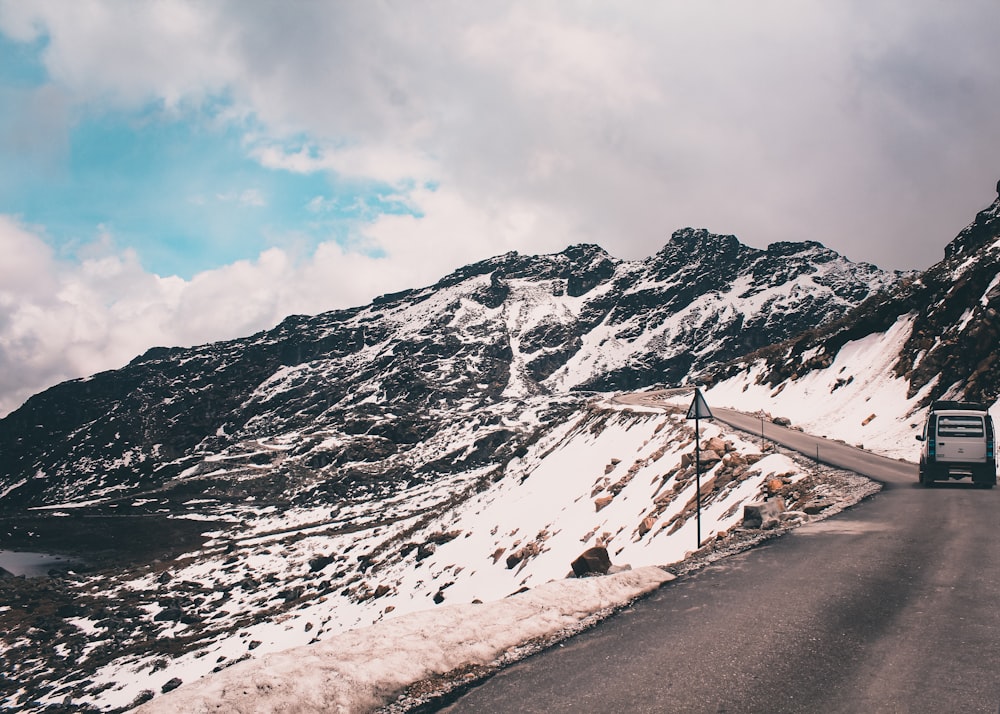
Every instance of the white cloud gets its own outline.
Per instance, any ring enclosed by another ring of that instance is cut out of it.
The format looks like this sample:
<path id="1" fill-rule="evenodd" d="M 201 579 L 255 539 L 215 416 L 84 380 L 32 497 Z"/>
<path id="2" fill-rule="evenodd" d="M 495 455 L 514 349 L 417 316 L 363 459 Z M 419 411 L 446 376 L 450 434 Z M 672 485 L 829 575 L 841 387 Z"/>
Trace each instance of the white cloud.
<path id="1" fill-rule="evenodd" d="M 261 207 L 266 205 L 266 201 L 260 190 L 256 189 L 246 189 L 239 192 L 233 191 L 217 194 L 216 199 L 221 202 L 228 203 L 237 203 L 244 206 Z"/>
<path id="2" fill-rule="evenodd" d="M 1000 20 L 1000 6 L 989 3 L 946 4 L 895 0 L 879 4 L 724 0 L 706 3 L 625 1 L 608 5 L 565 2 L 304 3 L 83 0 L 75 2 L 0 0 L 0 30 L 19 40 L 47 37 L 43 60 L 52 81 L 14 118 L 30 139 L 64 151 L 66 124 L 79 106 L 143 107 L 153 100 L 175 110 L 227 98 L 213 120 L 251 129 L 243 139 L 247 155 L 274 171 L 322 172 L 386 183 L 420 216 L 373 215 L 359 206 L 360 229 L 301 258 L 294 235 L 280 235 L 259 257 L 181 280 L 165 280 L 142 271 L 139 257 L 104 244 L 71 263 L 54 257 L 39 230 L 4 219 L 0 227 L 8 259 L 0 267 L 1 410 L 58 379 L 119 365 L 152 344 L 184 344 L 233 337 L 269 326 L 288 314 L 361 304 L 379 293 L 427 284 L 465 263 L 505 252 L 552 252 L 578 242 L 597 242 L 619 258 L 639 258 L 656 252 L 674 229 L 689 225 L 735 233 L 748 244 L 815 238 L 857 260 L 872 260 L 885 267 L 927 267 L 939 257 L 944 244 L 990 200 L 1000 164 L 1000 48 L 992 30 Z M 340 208 L 335 190 L 329 195 L 301 197 L 318 222 Z M 266 195 L 238 184 L 221 199 L 260 207 Z M 194 205 L 215 194 L 192 195 Z"/>
<path id="3" fill-rule="evenodd" d="M 0 27 L 20 39 L 47 32 L 46 66 L 57 83 L 80 99 L 140 103 L 156 98 L 173 107 L 222 93 L 234 103 L 225 116 L 257 118 L 246 150 L 266 167 L 297 172 L 328 171 L 390 183 L 433 181 L 489 214 L 496 206 L 544 205 L 584 241 L 594 241 L 623 258 L 654 253 L 672 231 L 688 224 L 736 234 L 755 246 L 778 240 L 817 239 L 855 259 L 871 259 L 886 267 L 926 267 L 940 256 L 943 244 L 990 198 L 1000 154 L 999 47 L 988 30 L 1000 21 L 1000 5 L 889 1 L 878 5 L 726 0 L 712 4 L 624 2 L 608 6 L 510 1 L 461 4 L 307 3 L 290 7 L 264 2 L 199 3 L 177 0 L 136 4 L 122 0 L 40 1 L 0 5 Z"/>

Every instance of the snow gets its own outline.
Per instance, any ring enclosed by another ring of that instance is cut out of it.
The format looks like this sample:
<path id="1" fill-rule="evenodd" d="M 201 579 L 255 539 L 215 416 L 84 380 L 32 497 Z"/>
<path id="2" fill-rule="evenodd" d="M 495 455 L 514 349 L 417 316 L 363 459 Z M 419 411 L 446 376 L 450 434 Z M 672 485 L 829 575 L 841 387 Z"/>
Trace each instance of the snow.
<path id="1" fill-rule="evenodd" d="M 172 679 L 211 692 L 242 692 L 227 676 L 263 682 L 297 658 L 310 664 L 307 674 L 293 668 L 283 691 L 301 679 L 331 699 L 378 690 L 380 697 L 404 685 L 381 677 L 421 678 L 452 666 L 453 624 L 439 624 L 456 606 L 464 619 L 490 612 L 475 630 L 491 641 L 463 644 L 469 665 L 499 654 L 509 641 L 493 642 L 492 624 L 514 616 L 474 602 L 529 602 L 540 593 L 577 608 L 559 624 L 594 617 L 634 596 L 630 588 L 587 606 L 575 587 L 599 588 L 618 579 L 567 579 L 572 561 L 590 546 L 605 545 L 615 566 L 666 576 L 663 567 L 683 561 L 698 547 L 693 507 L 696 481 L 684 460 L 692 455 L 694 433 L 682 410 L 623 404 L 610 400 L 587 403 L 558 424 L 547 423 L 531 445 L 498 472 L 494 464 L 449 474 L 393 492 L 333 506 L 278 508 L 248 501 L 227 505 L 208 498 L 185 498 L 188 516 L 239 519 L 239 527 L 215 531 L 199 551 L 114 578 L 94 576 L 79 587 L 96 590 L 141 612 L 129 626 L 124 646 L 103 630 L 89 637 L 88 654 L 74 671 L 53 676 L 54 693 L 85 681 L 86 691 L 74 690 L 74 704 L 105 710 L 126 707 L 157 693 Z M 743 504 L 758 500 L 769 478 L 803 473 L 803 467 L 782 454 L 764 453 L 752 437 L 727 431 L 716 423 L 701 423 L 700 439 L 721 438 L 726 444 L 726 460 L 746 459 L 747 470 L 716 488 L 703 489 L 702 541 L 714 540 L 741 522 Z M 490 415 L 480 415 L 442 429 L 420 448 L 458 453 L 482 436 Z M 551 396 L 499 413 L 505 426 L 540 424 L 539 411 L 554 404 Z M 427 640 L 406 645 L 413 649 L 406 668 L 378 654 L 381 641 L 403 641 L 419 630 Z M 160 602 L 177 602 L 193 618 L 190 625 L 154 619 L 166 608 Z M 534 624 L 504 626 L 514 640 L 535 636 Z M 141 646 L 142 637 L 172 644 L 169 656 Z M 701 483 L 704 488 L 724 469 L 724 462 L 703 469 Z M 257 452 L 260 442 L 250 441 L 246 452 Z M 343 662 L 330 658 L 341 651 L 349 658 Z M 255 699 L 253 710 L 271 705 Z M 350 655 L 350 644 L 366 655 Z M 80 618 L 80 629 L 94 625 Z"/>
<path id="2" fill-rule="evenodd" d="M 899 318 L 889 330 L 846 343 L 828 368 L 811 371 L 798 379 L 791 379 L 775 387 L 757 382 L 764 365 L 756 362 L 748 371 L 725 380 L 705 390 L 706 397 L 711 404 L 730 407 L 753 413 L 763 410 L 772 417 L 784 416 L 809 433 L 836 439 L 892 457 L 916 461 L 915 437 L 923 423 L 923 411 L 916 406 L 936 383 L 930 383 L 912 397 L 906 396 L 910 385 L 904 377 L 893 377 L 893 368 L 913 326 L 914 316 L 908 315 Z"/>
<path id="3" fill-rule="evenodd" d="M 458 604 L 391 619 L 333 637 L 320 643 L 267 655 L 258 660 L 238 663 L 216 675 L 154 699 L 135 710 L 145 714 L 183 712 L 240 711 L 270 712 L 287 711 L 289 702 L 295 702 L 296 712 L 365 712 L 392 701 L 407 685 L 472 664 L 487 665 L 522 643 L 553 636 L 593 614 L 621 606 L 674 578 L 661 568 L 649 567 L 602 577 L 554 581 L 510 597 L 483 604 Z"/>
<path id="4" fill-rule="evenodd" d="M 872 334 L 844 345 L 829 368 L 812 370 L 798 379 L 788 379 L 775 387 L 758 381 L 766 366 L 761 362 L 755 363 L 746 371 L 705 389 L 706 397 L 714 404 L 756 413 L 761 409 L 771 417 L 784 416 L 809 433 L 843 441 L 889 457 L 915 462 L 920 454 L 914 438 L 919 433 L 926 416 L 926 407 L 917 406 L 938 386 L 936 377 L 912 396 L 907 396 L 910 382 L 904 377 L 894 377 L 894 367 L 913 327 L 914 315 L 904 315 L 886 332 Z M 989 408 L 994 420 L 1000 419 L 1000 400 Z M 943 392 L 945 399 L 958 394 L 958 385 L 952 385 Z M 972 313 L 968 310 L 962 318 L 963 326 Z M 920 353 L 914 362 L 919 363 L 925 353 Z M 1000 284 L 1000 275 L 990 286 Z"/>

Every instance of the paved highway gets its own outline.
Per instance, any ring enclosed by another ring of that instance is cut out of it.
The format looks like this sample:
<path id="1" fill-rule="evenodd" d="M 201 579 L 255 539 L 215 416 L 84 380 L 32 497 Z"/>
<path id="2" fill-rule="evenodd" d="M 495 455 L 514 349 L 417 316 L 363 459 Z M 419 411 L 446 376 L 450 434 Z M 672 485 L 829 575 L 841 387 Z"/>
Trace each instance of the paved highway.
<path id="1" fill-rule="evenodd" d="M 815 457 L 817 446 L 822 461 L 859 471 L 885 483 L 884 491 L 841 514 L 803 527 L 755 549 L 728 558 L 674 582 L 589 631 L 503 671 L 440 710 L 454 713 L 575 712 L 881 712 L 904 713 L 979 712 L 997 714 L 1000 702 L 1000 490 L 978 490 L 963 481 L 926 490 L 918 485 L 915 465 L 881 458 L 848 446 L 765 424 L 765 436 Z M 760 419 L 713 408 L 715 417 L 759 435 Z"/>

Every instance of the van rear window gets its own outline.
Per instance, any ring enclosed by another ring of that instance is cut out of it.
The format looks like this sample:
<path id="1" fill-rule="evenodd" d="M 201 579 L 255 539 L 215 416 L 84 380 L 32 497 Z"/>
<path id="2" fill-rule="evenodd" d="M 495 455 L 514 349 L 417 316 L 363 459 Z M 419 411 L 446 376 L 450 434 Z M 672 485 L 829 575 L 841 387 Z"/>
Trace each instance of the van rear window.
<path id="1" fill-rule="evenodd" d="M 984 437 L 984 432 L 983 418 L 979 416 L 957 416 L 941 415 L 938 420 L 938 435 L 942 437 Z"/>

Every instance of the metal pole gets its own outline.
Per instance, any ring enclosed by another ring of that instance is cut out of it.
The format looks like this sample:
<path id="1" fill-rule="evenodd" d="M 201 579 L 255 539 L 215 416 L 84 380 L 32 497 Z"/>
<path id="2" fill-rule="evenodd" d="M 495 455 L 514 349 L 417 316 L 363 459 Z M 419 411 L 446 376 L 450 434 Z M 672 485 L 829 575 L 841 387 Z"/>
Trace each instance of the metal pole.
<path id="1" fill-rule="evenodd" d="M 700 482 L 700 437 L 699 420 L 697 416 L 695 417 L 696 429 L 696 512 L 697 534 L 697 548 L 701 548 L 701 505 Z"/>

